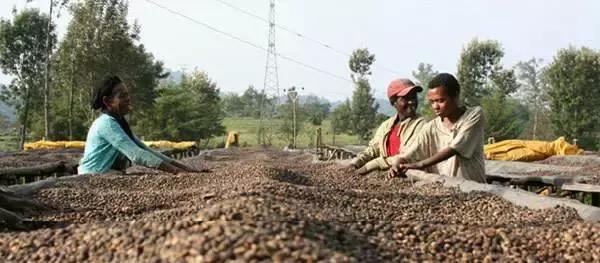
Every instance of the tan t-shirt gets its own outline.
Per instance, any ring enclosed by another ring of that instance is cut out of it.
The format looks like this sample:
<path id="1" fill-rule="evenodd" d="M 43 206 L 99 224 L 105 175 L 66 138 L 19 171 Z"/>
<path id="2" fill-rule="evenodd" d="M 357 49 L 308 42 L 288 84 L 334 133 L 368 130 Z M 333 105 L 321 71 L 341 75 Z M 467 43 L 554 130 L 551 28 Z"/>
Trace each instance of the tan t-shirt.
<path id="1" fill-rule="evenodd" d="M 402 158 L 410 162 L 417 162 L 430 157 L 444 148 L 449 147 L 456 151 L 456 155 L 427 169 L 430 172 L 453 177 L 462 177 L 466 179 L 484 183 L 485 179 L 484 156 L 483 148 L 484 138 L 484 127 L 485 123 L 483 113 L 481 107 L 475 107 L 473 108 L 468 108 L 454 125 L 452 129 L 447 128 L 443 123 L 441 118 L 436 118 L 425 124 L 422 131 L 411 146 L 406 148 L 402 149 L 400 154 L 390 158 Z"/>

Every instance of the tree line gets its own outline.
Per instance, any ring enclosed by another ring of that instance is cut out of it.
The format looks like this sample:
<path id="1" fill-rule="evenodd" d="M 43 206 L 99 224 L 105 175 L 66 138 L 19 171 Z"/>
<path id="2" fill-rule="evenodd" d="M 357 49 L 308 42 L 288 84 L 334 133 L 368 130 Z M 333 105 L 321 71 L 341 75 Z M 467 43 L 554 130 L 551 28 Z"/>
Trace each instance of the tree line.
<path id="1" fill-rule="evenodd" d="M 161 62 L 146 50 L 139 37 L 141 28 L 137 23 L 130 24 L 127 20 L 128 5 L 126 0 L 86 0 L 82 1 L 52 1 L 56 10 L 64 9 L 72 14 L 65 36 L 58 42 L 52 17 L 35 9 L 14 10 L 12 19 L 0 19 L 0 67 L 4 73 L 15 78 L 0 89 L 0 98 L 15 108 L 19 124 L 20 146 L 28 138 L 45 138 L 51 140 L 84 140 L 89 126 L 98 114 L 90 108 L 95 86 L 106 77 L 112 75 L 119 75 L 129 87 L 133 103 L 133 111 L 128 117 L 134 130 L 149 139 L 200 140 L 224 133 L 224 127 L 220 124 L 223 116 L 220 105 L 219 88 L 204 72 L 193 72 L 178 83 L 166 81 L 168 75 Z M 49 88 L 44 90 L 46 81 Z M 47 71 L 49 78 L 44 77 Z"/>
<path id="2" fill-rule="evenodd" d="M 89 126 L 97 115 L 90 107 L 95 85 L 108 75 L 120 75 L 130 88 L 133 104 L 132 114 L 128 117 L 134 131 L 147 139 L 192 140 L 208 140 L 225 132 L 222 121 L 226 117 L 244 117 L 282 120 L 278 132 L 289 138 L 294 132 L 290 123 L 294 102 L 285 96 L 274 98 L 251 86 L 241 94 L 221 93 L 216 83 L 204 72 L 195 70 L 176 82 L 167 78 L 169 74 L 160 61 L 147 51 L 140 39 L 141 26 L 127 21 L 128 6 L 125 0 L 95 0 L 73 1 L 52 1 L 57 12 L 48 14 L 35 9 L 13 10 L 13 18 L 0 20 L 0 67 L 3 73 L 12 76 L 13 80 L 0 88 L 0 99 L 12 106 L 16 111 L 21 145 L 28 138 L 44 138 L 52 140 L 84 140 Z M 463 47 L 455 73 L 462 86 L 461 101 L 469 106 L 481 105 L 486 115 L 486 135 L 497 140 L 519 138 L 548 140 L 560 136 L 578 140 L 578 144 L 588 149 L 600 148 L 600 117 L 595 108 L 600 102 L 600 51 L 585 47 L 568 47 L 560 49 L 549 63 L 535 58 L 512 65 L 503 65 L 504 50 L 498 41 L 473 39 Z M 378 124 L 388 116 L 380 114 L 370 83 L 371 67 L 376 58 L 367 48 L 354 50 L 348 62 L 353 92 L 352 96 L 333 109 L 330 103 L 315 96 L 302 96 L 296 108 L 296 135 L 303 129 L 303 123 L 321 124 L 324 119 L 330 119 L 333 133 L 348 133 L 356 135 L 363 142 L 367 141 Z M 412 73 L 412 78 L 425 88 L 430 79 L 438 73 L 432 64 L 420 63 Z M 54 20 L 61 10 L 73 14 L 62 40 L 57 38 Z M 419 98 L 421 115 L 433 118 L 432 111 L 426 99 L 426 89 Z"/>

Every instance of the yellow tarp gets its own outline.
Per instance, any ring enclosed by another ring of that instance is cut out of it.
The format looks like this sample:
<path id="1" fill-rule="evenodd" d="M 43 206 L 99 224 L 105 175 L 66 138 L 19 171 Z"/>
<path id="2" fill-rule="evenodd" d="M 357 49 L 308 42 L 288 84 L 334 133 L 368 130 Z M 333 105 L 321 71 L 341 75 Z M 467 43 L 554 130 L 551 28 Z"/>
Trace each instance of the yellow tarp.
<path id="1" fill-rule="evenodd" d="M 239 133 L 235 131 L 231 131 L 230 133 L 229 131 L 226 141 L 225 148 L 229 148 L 234 146 L 237 147 L 239 146 Z"/>
<path id="2" fill-rule="evenodd" d="M 43 141 L 39 141 L 31 143 L 27 143 L 23 146 L 25 150 L 34 150 L 45 149 L 49 150 L 70 148 L 75 149 L 84 149 L 85 145 L 84 141 Z M 144 143 L 150 147 L 162 149 L 187 149 L 196 146 L 196 142 L 188 141 L 179 142 L 161 141 L 144 141 Z"/>
<path id="3" fill-rule="evenodd" d="M 160 141 L 144 141 L 144 143 L 150 147 L 162 149 L 178 149 L 182 150 L 183 149 L 187 149 L 196 146 L 196 142 L 191 141 L 175 142 L 174 142 L 162 140 Z"/>
<path id="4" fill-rule="evenodd" d="M 574 145 L 567 143 L 564 137 L 561 137 L 556 140 L 551 142 L 543 141 L 519 140 L 507 140 L 492 144 L 485 145 L 484 150 L 486 159 L 491 160 L 518 161 L 535 161 L 544 159 L 554 155 L 578 155 L 583 153 L 583 150 Z"/>
<path id="5" fill-rule="evenodd" d="M 69 148 L 80 149 L 84 149 L 85 143 L 84 141 L 48 141 L 42 140 L 37 142 L 29 143 L 25 143 L 24 145 L 24 149 L 27 150 L 36 150 L 45 149 L 49 150 Z"/>

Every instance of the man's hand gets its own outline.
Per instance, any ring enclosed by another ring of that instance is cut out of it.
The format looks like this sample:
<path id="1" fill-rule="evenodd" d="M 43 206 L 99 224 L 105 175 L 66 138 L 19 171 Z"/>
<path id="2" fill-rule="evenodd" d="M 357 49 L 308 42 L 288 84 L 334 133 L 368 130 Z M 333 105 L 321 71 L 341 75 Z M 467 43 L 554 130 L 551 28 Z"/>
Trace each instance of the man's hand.
<path id="1" fill-rule="evenodd" d="M 421 162 L 413 163 L 406 163 L 406 160 L 400 158 L 395 160 L 394 160 L 388 172 L 388 178 L 399 177 L 403 177 L 407 176 L 405 174 L 408 169 L 423 169 L 423 165 Z"/>
<path id="2" fill-rule="evenodd" d="M 398 159 L 394 159 L 391 165 L 391 167 L 388 171 L 388 178 L 390 178 L 397 177 L 402 175 L 401 173 L 403 166 L 403 165 L 407 161 L 401 158 L 396 158 Z"/>
<path id="3" fill-rule="evenodd" d="M 399 164 L 397 165 L 393 165 L 388 171 L 387 177 L 390 179 L 396 177 L 405 177 L 405 175 L 404 164 Z"/>

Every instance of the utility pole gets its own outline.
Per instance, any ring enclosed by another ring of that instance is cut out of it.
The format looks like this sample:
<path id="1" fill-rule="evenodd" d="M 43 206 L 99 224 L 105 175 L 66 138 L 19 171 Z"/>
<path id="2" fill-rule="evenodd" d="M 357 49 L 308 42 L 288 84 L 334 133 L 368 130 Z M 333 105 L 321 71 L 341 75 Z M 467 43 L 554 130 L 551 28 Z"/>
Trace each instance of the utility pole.
<path id="1" fill-rule="evenodd" d="M 298 89 L 305 89 L 302 87 L 298 87 L 292 86 L 291 88 L 287 90 L 287 95 L 290 100 L 292 103 L 293 126 L 293 148 L 295 149 L 297 145 L 297 139 L 296 141 L 297 135 L 297 130 L 296 111 L 298 96 L 297 88 Z"/>

